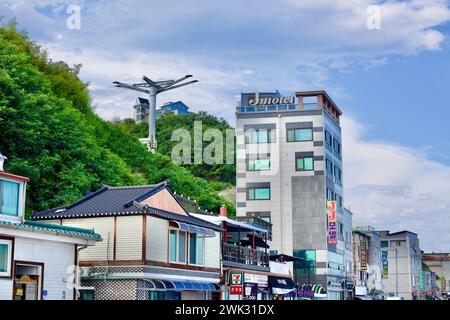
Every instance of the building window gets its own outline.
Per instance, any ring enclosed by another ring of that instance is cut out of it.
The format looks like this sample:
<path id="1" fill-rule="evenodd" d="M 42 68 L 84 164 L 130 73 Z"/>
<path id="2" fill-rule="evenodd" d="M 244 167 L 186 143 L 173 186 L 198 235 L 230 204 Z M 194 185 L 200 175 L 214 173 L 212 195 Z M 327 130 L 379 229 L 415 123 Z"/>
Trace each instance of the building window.
<path id="1" fill-rule="evenodd" d="M 270 156 L 264 155 L 258 155 L 255 160 L 254 156 L 249 156 L 248 154 L 247 159 L 248 159 L 247 164 L 247 171 L 266 171 L 270 170 Z"/>
<path id="2" fill-rule="evenodd" d="M 18 216 L 19 210 L 19 188 L 20 184 L 15 182 L 0 180 L 0 214 L 12 216 Z"/>
<path id="3" fill-rule="evenodd" d="M 328 150 L 332 152 L 333 148 L 332 147 L 332 136 L 326 129 L 325 131 L 325 145 Z"/>
<path id="4" fill-rule="evenodd" d="M 12 267 L 12 256 L 13 240 L 4 239 L 0 239 L 0 277 L 11 277 Z"/>
<path id="5" fill-rule="evenodd" d="M 270 200 L 270 187 L 249 187 L 251 188 L 247 188 L 247 200 Z"/>
<path id="6" fill-rule="evenodd" d="M 333 147 L 335 156 L 338 156 L 336 157 L 341 158 L 341 146 L 340 142 L 336 139 L 333 139 Z"/>
<path id="7" fill-rule="evenodd" d="M 389 246 L 388 241 L 381 241 L 381 247 L 384 248 L 388 247 Z"/>
<path id="8" fill-rule="evenodd" d="M 335 183 L 341 186 L 342 186 L 342 173 L 341 169 L 337 166 L 335 164 L 334 169 L 334 179 Z"/>
<path id="9" fill-rule="evenodd" d="M 343 201 L 342 196 L 341 196 L 336 193 L 335 196 L 336 200 L 336 204 L 337 210 L 338 212 L 342 212 L 343 206 Z"/>
<path id="10" fill-rule="evenodd" d="M 313 132 L 312 128 L 307 128 L 305 129 L 288 129 L 287 132 L 287 141 L 290 142 L 313 141 Z"/>
<path id="11" fill-rule="evenodd" d="M 328 159 L 325 160 L 326 164 L 326 174 L 329 178 L 333 179 L 333 163 Z"/>
<path id="12" fill-rule="evenodd" d="M 296 170 L 299 171 L 313 171 L 314 169 L 314 162 L 313 157 L 297 157 L 296 160 Z"/>
<path id="13" fill-rule="evenodd" d="M 340 222 L 338 222 L 338 236 L 339 240 L 344 241 L 343 224 Z"/>
<path id="14" fill-rule="evenodd" d="M 186 233 L 175 229 L 169 229 L 169 261 L 176 263 L 186 263 Z"/>
<path id="15" fill-rule="evenodd" d="M 316 254 L 315 250 L 294 250 L 293 252 L 293 256 L 296 257 L 303 259 L 300 261 L 295 261 L 294 264 L 294 270 L 295 274 L 300 275 L 302 275 L 315 274 L 316 270 Z"/>
<path id="16" fill-rule="evenodd" d="M 194 265 L 204 265 L 204 235 L 202 235 L 194 233 L 190 233 L 189 236 L 189 264 Z"/>
<path id="17" fill-rule="evenodd" d="M 248 129 L 245 133 L 246 144 L 250 144 L 269 143 L 274 143 L 275 141 L 275 129 Z"/>

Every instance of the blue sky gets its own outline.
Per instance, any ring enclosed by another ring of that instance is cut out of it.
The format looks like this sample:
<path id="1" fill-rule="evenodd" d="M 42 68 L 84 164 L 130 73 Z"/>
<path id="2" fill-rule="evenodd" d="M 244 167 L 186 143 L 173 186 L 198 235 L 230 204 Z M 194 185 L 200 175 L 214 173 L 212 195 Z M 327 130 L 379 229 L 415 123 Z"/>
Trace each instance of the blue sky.
<path id="1" fill-rule="evenodd" d="M 206 1 L 202 0 L 183 1 L 113 0 L 108 1 L 20 0 L 0 0 L 0 14 L 6 20 L 15 16 L 20 27 L 25 29 L 31 37 L 48 49 L 51 57 L 82 64 L 81 79 L 89 82 L 95 111 L 105 119 L 131 117 L 135 93 L 112 87 L 111 81 L 139 81 L 143 73 L 158 79 L 178 77 L 190 73 L 200 80 L 198 84 L 158 96 L 158 103 L 182 99 L 195 111 L 206 110 L 234 123 L 234 106 L 241 91 L 277 89 L 285 93 L 313 89 L 325 89 L 344 112 L 343 133 L 345 204 L 353 210 L 355 223 L 395 231 L 406 229 L 417 232 L 425 250 L 450 250 L 450 120 L 450 40 L 450 3 L 446 0 L 419 0 L 397 1 L 355 0 Z M 68 5 L 81 5 L 81 29 L 71 30 L 66 27 Z M 380 29 L 367 29 L 368 8 L 374 5 L 380 10 Z"/>

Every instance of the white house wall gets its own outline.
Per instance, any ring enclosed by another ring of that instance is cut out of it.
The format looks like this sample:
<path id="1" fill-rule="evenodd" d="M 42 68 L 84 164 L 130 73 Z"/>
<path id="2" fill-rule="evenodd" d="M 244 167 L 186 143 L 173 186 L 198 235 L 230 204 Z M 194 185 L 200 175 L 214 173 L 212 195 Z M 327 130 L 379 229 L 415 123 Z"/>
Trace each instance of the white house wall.
<path id="1" fill-rule="evenodd" d="M 116 251 L 116 260 L 142 260 L 142 245 L 143 223 L 143 217 L 139 215 L 140 216 L 121 216 L 117 217 L 117 228 Z"/>
<path id="2" fill-rule="evenodd" d="M 112 260 L 113 258 L 113 252 L 114 244 L 113 246 L 114 236 L 114 217 L 100 217 L 98 218 L 72 219 L 67 219 L 63 220 L 63 225 L 66 226 L 82 228 L 89 229 L 94 229 L 96 233 L 100 234 L 103 240 L 104 241 L 97 242 L 95 246 L 91 246 L 85 249 L 80 251 L 80 255 L 79 257 L 80 261 L 105 260 L 107 259 Z"/>
<path id="3" fill-rule="evenodd" d="M 205 240 L 205 267 L 214 268 L 220 269 L 220 234 L 219 232 L 215 232 L 215 237 L 206 237 Z"/>
<path id="4" fill-rule="evenodd" d="M 169 222 L 166 220 L 156 218 L 147 216 L 146 227 L 146 260 L 149 260 L 163 262 L 168 262 L 168 232 Z"/>

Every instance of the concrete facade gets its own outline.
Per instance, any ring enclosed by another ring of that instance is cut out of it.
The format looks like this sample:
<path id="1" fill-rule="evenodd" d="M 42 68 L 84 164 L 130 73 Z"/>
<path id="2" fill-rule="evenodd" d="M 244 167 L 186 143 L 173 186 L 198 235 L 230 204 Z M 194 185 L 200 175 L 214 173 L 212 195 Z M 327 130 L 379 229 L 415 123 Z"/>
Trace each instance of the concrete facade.
<path id="1" fill-rule="evenodd" d="M 276 104 L 270 101 L 287 101 L 289 97 L 282 97 L 278 92 L 270 93 L 245 93 L 241 95 L 241 101 L 236 113 L 237 148 L 236 183 L 237 216 L 250 216 L 255 215 L 270 219 L 272 226 L 272 239 L 270 246 L 273 253 L 283 253 L 300 257 L 307 255 L 313 256 L 308 272 L 299 272 L 293 264 L 290 267 L 298 284 L 307 283 L 320 284 L 330 292 L 337 291 L 328 298 L 341 299 L 341 282 L 344 278 L 344 246 L 329 245 L 327 241 L 327 200 L 337 201 L 337 217 L 342 219 L 343 201 L 342 175 L 341 130 L 339 123 L 341 112 L 324 91 L 296 93 L 297 103 Z M 252 159 L 268 158 L 270 162 L 269 170 L 251 170 L 249 164 Z M 270 196 L 261 199 L 252 199 L 255 188 L 269 189 Z M 314 163 L 308 170 L 301 170 L 297 161 L 305 161 L 306 157 Z M 263 103 L 269 101 L 268 105 L 251 106 L 256 99 Z M 252 137 L 261 135 L 267 140 L 254 142 Z M 310 138 L 296 138 L 307 130 Z M 314 99 L 314 103 L 305 103 L 310 98 Z M 327 167 L 327 162 L 333 165 Z"/>
<path id="2" fill-rule="evenodd" d="M 406 300 L 418 299 L 419 289 L 420 273 L 422 269 L 422 263 L 421 252 L 418 239 L 417 234 L 409 231 L 404 231 L 392 233 L 388 231 L 378 231 L 381 238 L 381 251 L 388 251 L 388 274 L 383 276 L 382 280 L 385 294 L 398 296 Z"/>

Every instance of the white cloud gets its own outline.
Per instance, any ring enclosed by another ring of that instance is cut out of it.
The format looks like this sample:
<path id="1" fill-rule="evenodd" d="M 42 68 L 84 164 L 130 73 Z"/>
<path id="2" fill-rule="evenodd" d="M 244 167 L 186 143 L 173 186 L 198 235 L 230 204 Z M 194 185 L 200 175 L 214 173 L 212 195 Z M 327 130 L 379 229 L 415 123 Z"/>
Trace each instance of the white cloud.
<path id="1" fill-rule="evenodd" d="M 365 225 L 371 225 L 379 229 L 388 229 L 392 231 L 409 230 L 418 234 L 424 249 L 449 251 L 450 229 L 450 167 L 428 159 L 424 150 L 410 148 L 386 142 L 371 141 L 365 140 L 364 135 L 365 129 L 363 125 L 348 117 L 344 117 L 342 122 L 343 134 L 345 204 L 350 207 L 354 214 L 354 224 Z"/>

